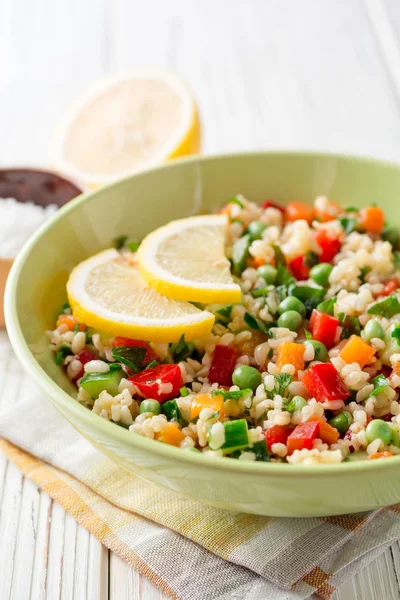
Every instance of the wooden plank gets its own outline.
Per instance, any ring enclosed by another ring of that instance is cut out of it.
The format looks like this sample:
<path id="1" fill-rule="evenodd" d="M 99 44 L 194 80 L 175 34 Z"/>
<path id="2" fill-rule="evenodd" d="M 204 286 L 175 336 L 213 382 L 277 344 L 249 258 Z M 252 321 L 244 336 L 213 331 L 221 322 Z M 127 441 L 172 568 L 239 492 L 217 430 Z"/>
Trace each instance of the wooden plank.
<path id="1" fill-rule="evenodd" d="M 23 479 L 22 473 L 12 464 L 8 463 L 5 475 L 0 518 L 0 546 L 2 557 L 0 564 L 0 570 L 1 592 L 4 598 L 10 598 L 12 593 L 12 587 L 15 551 L 17 544 L 17 536 L 20 516 L 21 498 Z"/>
<path id="2" fill-rule="evenodd" d="M 334 595 L 332 600 L 399 600 L 400 596 L 400 592 L 392 557 L 391 550 L 389 549 L 364 569 L 351 580 L 345 583 Z"/>
<path id="3" fill-rule="evenodd" d="M 141 578 L 138 572 L 133 569 L 125 562 L 115 554 L 110 553 L 109 572 L 109 600 L 155 600 L 152 595 L 145 596 L 141 595 L 141 581 L 145 578 Z"/>
<path id="4" fill-rule="evenodd" d="M 57 599 L 61 597 L 63 581 L 64 542 L 65 520 L 65 512 L 60 505 L 52 502 L 51 517 L 51 522 L 48 549 L 47 573 L 45 591 L 46 600 L 50 600 Z M 65 578 L 68 573 L 64 573 Z"/>
<path id="5" fill-rule="evenodd" d="M 16 541 L 11 589 L 11 597 L 17 599 L 28 598 L 30 594 L 35 555 L 38 521 L 40 498 L 40 493 L 34 483 L 25 478 L 23 478 L 21 504 Z"/>
<path id="6" fill-rule="evenodd" d="M 108 600 L 109 596 L 108 592 L 109 582 L 109 550 L 104 546 L 91 534 L 89 545 L 89 562 L 87 574 L 87 589 L 86 596 L 88 599 L 92 598 L 95 600 Z"/>
<path id="7" fill-rule="evenodd" d="M 52 506 L 52 502 L 49 496 L 45 493 L 41 491 L 40 498 L 38 516 L 36 542 L 33 567 L 30 600 L 45 600 L 46 596 L 46 588 L 48 567 L 49 551 L 49 545 L 51 522 Z"/>

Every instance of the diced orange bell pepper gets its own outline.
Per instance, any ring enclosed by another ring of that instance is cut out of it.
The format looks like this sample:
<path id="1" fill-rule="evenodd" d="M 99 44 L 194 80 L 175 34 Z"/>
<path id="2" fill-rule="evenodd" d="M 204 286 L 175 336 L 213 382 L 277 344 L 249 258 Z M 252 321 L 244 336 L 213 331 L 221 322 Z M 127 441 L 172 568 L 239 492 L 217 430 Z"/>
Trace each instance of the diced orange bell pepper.
<path id="1" fill-rule="evenodd" d="M 335 428 L 330 425 L 325 420 L 320 417 L 314 415 L 307 420 L 312 421 L 319 422 L 320 424 L 319 434 L 319 438 L 325 443 L 329 445 L 336 443 L 340 436 L 339 431 Z"/>
<path id="2" fill-rule="evenodd" d="M 348 364 L 357 362 L 360 366 L 362 368 L 371 363 L 372 360 L 376 351 L 375 349 L 356 335 L 352 335 L 347 342 L 340 353 L 340 357 Z"/>
<path id="3" fill-rule="evenodd" d="M 297 201 L 292 201 L 287 204 L 285 215 L 286 220 L 293 222 L 297 220 L 306 220 L 310 225 L 314 217 L 314 211 L 313 207 L 305 203 Z"/>
<path id="4" fill-rule="evenodd" d="M 398 362 L 394 365 L 393 369 L 392 374 L 394 374 L 398 376 L 400 376 L 400 362 Z"/>
<path id="5" fill-rule="evenodd" d="M 60 314 L 55 325 L 58 327 L 61 325 L 66 325 L 71 332 L 78 323 L 77 319 L 74 316 L 65 314 Z M 85 331 L 86 329 L 86 325 L 80 322 L 79 326 L 79 330 L 81 331 Z"/>
<path id="6" fill-rule="evenodd" d="M 393 454 L 392 453 L 388 451 L 383 451 L 385 452 L 377 452 L 369 456 L 370 461 L 371 460 L 376 459 L 387 458 L 393 456 Z"/>
<path id="7" fill-rule="evenodd" d="M 250 262 L 250 266 L 254 268 L 257 268 L 263 265 L 267 262 L 265 258 L 263 257 L 254 257 Z"/>
<path id="8" fill-rule="evenodd" d="M 294 366 L 296 371 L 303 370 L 305 365 L 304 356 L 305 349 L 304 345 L 292 342 L 284 342 L 279 346 L 278 351 L 276 365 L 280 369 L 286 364 L 290 364 Z"/>
<path id="9" fill-rule="evenodd" d="M 384 223 L 385 219 L 383 210 L 376 206 L 369 206 L 361 209 L 359 215 L 360 220 L 360 224 L 363 229 L 369 233 L 375 233 L 380 234 L 384 227 Z"/>
<path id="10" fill-rule="evenodd" d="M 155 435 L 156 439 L 164 443 L 178 447 L 183 440 L 185 436 L 175 423 L 168 423 L 167 427 L 166 427 Z"/>
<path id="11" fill-rule="evenodd" d="M 219 418 L 222 418 L 224 415 L 224 400 L 222 395 L 216 395 L 212 396 L 209 394 L 199 394 L 193 399 L 191 407 L 191 414 L 190 416 L 191 420 L 197 417 L 200 413 L 202 409 L 207 408 L 211 408 L 215 412 L 219 411 Z"/>

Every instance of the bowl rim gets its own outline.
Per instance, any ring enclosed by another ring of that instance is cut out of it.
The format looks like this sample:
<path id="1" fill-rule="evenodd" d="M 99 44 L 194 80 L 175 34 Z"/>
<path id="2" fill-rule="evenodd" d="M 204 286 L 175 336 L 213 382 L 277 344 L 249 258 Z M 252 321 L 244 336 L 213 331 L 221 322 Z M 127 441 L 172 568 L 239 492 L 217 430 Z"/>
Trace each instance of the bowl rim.
<path id="1" fill-rule="evenodd" d="M 361 460 L 352 462 L 310 465 L 266 462 L 228 460 L 224 457 L 215 456 L 209 457 L 155 441 L 139 435 L 134 435 L 126 429 L 102 418 L 85 407 L 55 383 L 37 362 L 25 339 L 17 316 L 16 289 L 26 258 L 45 232 L 69 213 L 94 196 L 117 187 L 122 183 L 152 172 L 174 169 L 188 163 L 203 163 L 234 158 L 268 157 L 319 158 L 339 160 L 372 165 L 400 170 L 400 164 L 393 161 L 377 159 L 369 156 L 302 150 L 260 150 L 204 155 L 196 155 L 173 160 L 128 176 L 92 191 L 84 192 L 59 209 L 52 218 L 45 222 L 25 244 L 14 261 L 6 285 L 4 303 L 6 325 L 10 341 L 19 360 L 26 371 L 45 394 L 53 399 L 54 406 L 60 405 L 65 413 L 71 413 L 77 420 L 90 427 L 101 430 L 103 435 L 118 442 L 133 446 L 144 452 L 200 468 L 220 470 L 246 475 L 261 474 L 273 477 L 292 477 L 331 476 L 337 478 L 346 474 L 350 475 L 371 473 L 378 469 L 382 472 L 395 468 L 400 462 L 400 455 L 394 456 L 390 460 L 380 461 Z"/>

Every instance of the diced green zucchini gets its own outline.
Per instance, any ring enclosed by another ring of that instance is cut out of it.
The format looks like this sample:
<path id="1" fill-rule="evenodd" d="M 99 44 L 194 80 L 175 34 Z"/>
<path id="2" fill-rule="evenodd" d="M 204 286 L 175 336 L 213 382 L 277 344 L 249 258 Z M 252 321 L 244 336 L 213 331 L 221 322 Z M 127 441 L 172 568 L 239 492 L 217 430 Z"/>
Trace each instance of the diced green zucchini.
<path id="1" fill-rule="evenodd" d="M 89 373 L 85 374 L 80 383 L 80 386 L 94 399 L 98 398 L 101 392 L 105 390 L 111 395 L 114 396 L 118 394 L 118 387 L 120 382 L 124 375 L 124 372 L 122 368 L 114 368 L 107 373 Z"/>
<path id="2" fill-rule="evenodd" d="M 232 253 L 233 273 L 238 276 L 240 276 L 244 269 L 245 269 L 251 243 L 251 237 L 249 234 L 245 234 L 236 241 L 233 245 L 232 249 Z"/>
<path id="3" fill-rule="evenodd" d="M 400 353 L 400 346 L 396 337 L 392 337 L 392 333 L 395 327 L 393 324 L 385 333 L 384 341 L 385 343 L 385 348 L 379 352 L 379 358 L 384 365 L 391 366 L 390 357 L 394 354 Z"/>
<path id="4" fill-rule="evenodd" d="M 220 449 L 225 453 L 230 453 L 235 450 L 247 448 L 249 444 L 248 435 L 248 427 L 246 419 L 239 419 L 237 420 L 224 422 L 223 424 L 225 429 L 225 442 Z"/>

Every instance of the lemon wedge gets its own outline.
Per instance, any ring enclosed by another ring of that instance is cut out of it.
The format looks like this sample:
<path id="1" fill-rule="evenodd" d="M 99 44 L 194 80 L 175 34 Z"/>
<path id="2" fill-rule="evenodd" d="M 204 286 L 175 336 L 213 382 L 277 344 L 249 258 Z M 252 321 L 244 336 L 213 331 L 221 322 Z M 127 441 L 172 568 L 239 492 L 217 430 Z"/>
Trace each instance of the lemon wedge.
<path id="1" fill-rule="evenodd" d="M 198 152 L 200 148 L 200 127 L 195 103 L 190 92 L 182 82 L 170 73 L 148 70 L 112 75 L 104 78 L 78 100 L 65 114 L 54 134 L 50 150 L 50 161 L 55 168 L 92 188 L 163 162 L 168 159 Z"/>
<path id="2" fill-rule="evenodd" d="M 192 217 L 171 222 L 149 234 L 140 245 L 137 257 L 141 274 L 148 284 L 162 295 L 175 299 L 204 303 L 233 303 L 241 301 L 241 288 L 233 280 L 230 269 L 230 264 L 225 254 L 226 235 L 228 222 L 226 215 L 207 215 Z"/>
<path id="3" fill-rule="evenodd" d="M 201 311 L 190 303 L 172 300 L 162 296 L 144 282 L 137 267 L 124 261 L 115 249 L 108 249 L 82 262 L 71 271 L 67 286 L 68 299 L 74 315 L 78 320 L 91 327 L 117 335 L 158 342 L 177 342 L 183 333 L 187 340 L 207 336 L 211 331 L 214 321 L 214 315 L 206 311 Z"/>

